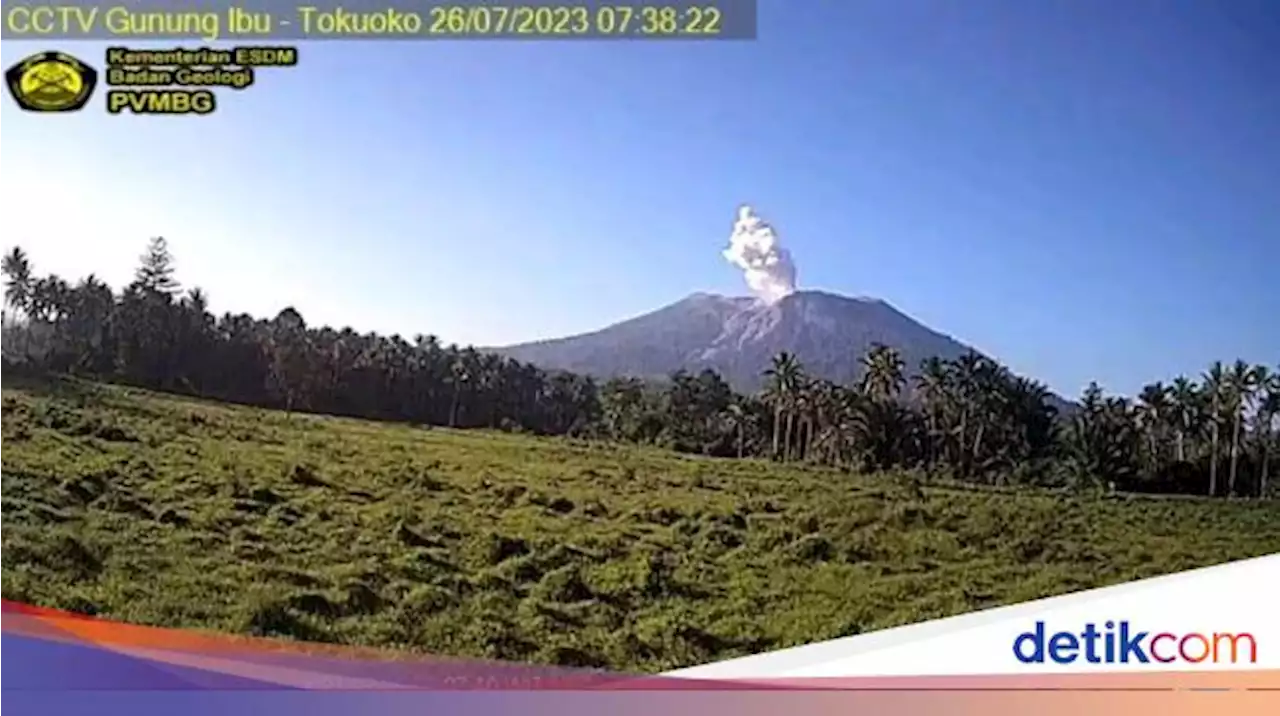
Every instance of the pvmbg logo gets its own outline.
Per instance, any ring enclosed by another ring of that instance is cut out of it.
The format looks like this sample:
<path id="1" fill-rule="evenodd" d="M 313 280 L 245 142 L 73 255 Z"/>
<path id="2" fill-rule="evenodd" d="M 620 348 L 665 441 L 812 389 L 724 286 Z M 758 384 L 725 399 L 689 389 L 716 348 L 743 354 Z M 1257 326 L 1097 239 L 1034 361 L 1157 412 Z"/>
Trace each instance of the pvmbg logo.
<path id="1" fill-rule="evenodd" d="M 1044 621 L 1037 621 L 1033 630 L 1021 634 L 1013 642 L 1013 653 L 1019 661 L 1026 664 L 1042 664 L 1047 661 L 1059 664 L 1082 662 L 1093 664 L 1162 663 L 1184 662 L 1192 664 L 1209 663 L 1257 663 L 1257 644 L 1253 635 L 1247 632 L 1177 633 L 1167 631 L 1153 632 L 1134 628 L 1127 620 L 1104 622 L 1100 628 L 1093 623 L 1087 623 L 1078 631 L 1048 631 Z"/>

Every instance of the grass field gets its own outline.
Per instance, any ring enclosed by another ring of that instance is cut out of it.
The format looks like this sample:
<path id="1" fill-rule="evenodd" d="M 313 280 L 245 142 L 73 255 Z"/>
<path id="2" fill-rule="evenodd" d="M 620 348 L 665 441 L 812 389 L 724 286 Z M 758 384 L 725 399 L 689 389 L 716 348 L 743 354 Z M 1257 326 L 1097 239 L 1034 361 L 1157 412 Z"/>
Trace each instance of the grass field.
<path id="1" fill-rule="evenodd" d="M 905 478 L 857 476 L 757 462 L 692 458 L 654 450 L 481 432 L 462 432 L 263 411 L 88 384 L 64 382 L 3 390 L 3 597 L 139 623 L 494 658 L 651 672 L 1280 551 L 1280 509 L 1274 504 L 1062 496 L 917 486 Z"/>

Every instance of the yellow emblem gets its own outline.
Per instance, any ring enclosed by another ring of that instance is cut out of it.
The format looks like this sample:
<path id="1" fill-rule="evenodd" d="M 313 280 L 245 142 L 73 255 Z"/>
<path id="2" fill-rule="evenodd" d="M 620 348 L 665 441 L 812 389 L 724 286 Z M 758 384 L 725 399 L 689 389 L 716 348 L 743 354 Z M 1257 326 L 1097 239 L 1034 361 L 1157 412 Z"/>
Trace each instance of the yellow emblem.
<path id="1" fill-rule="evenodd" d="M 90 98 L 97 82 L 97 72 L 86 64 L 65 53 L 50 51 L 28 57 L 10 68 L 5 75 L 6 83 L 13 97 L 22 109 L 35 112 L 71 112 L 83 108 Z"/>

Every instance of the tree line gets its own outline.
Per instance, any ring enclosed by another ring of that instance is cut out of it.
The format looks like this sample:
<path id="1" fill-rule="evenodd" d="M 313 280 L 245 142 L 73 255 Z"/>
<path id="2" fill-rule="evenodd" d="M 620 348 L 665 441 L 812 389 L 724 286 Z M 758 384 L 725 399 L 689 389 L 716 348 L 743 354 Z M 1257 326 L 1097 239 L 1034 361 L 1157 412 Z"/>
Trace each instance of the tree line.
<path id="1" fill-rule="evenodd" d="M 753 395 L 736 393 L 716 371 L 678 372 L 661 382 L 619 377 L 603 381 L 562 371 L 552 371 L 422 334 L 407 338 L 308 325 L 298 311 L 288 307 L 269 320 L 228 313 L 214 317 L 200 288 L 182 289 L 165 239 L 151 240 L 131 282 L 118 292 L 91 274 L 74 284 L 54 275 L 37 276 L 21 247 L 7 253 L 1 265 L 5 279 L 4 361 L 7 366 L 74 375 L 256 406 L 461 428 L 486 428 L 649 444 L 705 455 L 819 464 L 855 471 L 904 469 L 971 482 L 1226 496 L 1267 496 L 1280 412 L 1280 370 L 1239 361 L 1213 364 L 1197 379 L 1183 376 L 1145 386 L 1134 399 L 1107 394 L 1094 382 L 1067 414 L 1058 414 L 1048 388 L 974 352 L 950 361 L 932 357 L 910 372 L 895 349 L 879 344 L 860 357 L 861 379 L 846 386 L 809 375 L 795 355 L 782 353 L 772 359 L 764 389 Z"/>

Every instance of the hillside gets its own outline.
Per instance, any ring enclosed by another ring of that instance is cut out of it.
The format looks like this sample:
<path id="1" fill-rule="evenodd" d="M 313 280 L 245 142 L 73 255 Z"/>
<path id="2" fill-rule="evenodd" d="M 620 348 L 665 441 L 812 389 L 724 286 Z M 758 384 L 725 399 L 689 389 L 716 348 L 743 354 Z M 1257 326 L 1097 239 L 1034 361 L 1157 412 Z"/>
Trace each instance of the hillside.
<path id="1" fill-rule="evenodd" d="M 904 479 L 874 478 L 744 460 L 693 458 L 655 450 L 474 431 L 433 429 L 242 408 L 118 388 L 66 382 L 3 392 L 3 597 L 142 623 L 527 661 L 656 671 L 1279 551 L 1280 524 L 1274 504 L 1176 499 L 1110 499 L 918 486 Z"/>
<path id="2" fill-rule="evenodd" d="M 771 305 L 751 299 L 698 293 L 650 313 L 587 334 L 492 349 L 510 357 L 544 367 L 604 377 L 620 375 L 650 378 L 663 377 L 681 368 L 696 371 L 706 367 L 718 371 L 735 389 L 751 391 L 759 387 L 771 359 L 781 351 L 793 353 L 812 375 L 847 384 L 861 375 L 859 360 L 875 342 L 897 348 L 911 374 L 926 357 L 954 359 L 974 349 L 925 326 L 883 301 L 869 298 L 851 298 L 818 291 L 802 291 Z"/>

